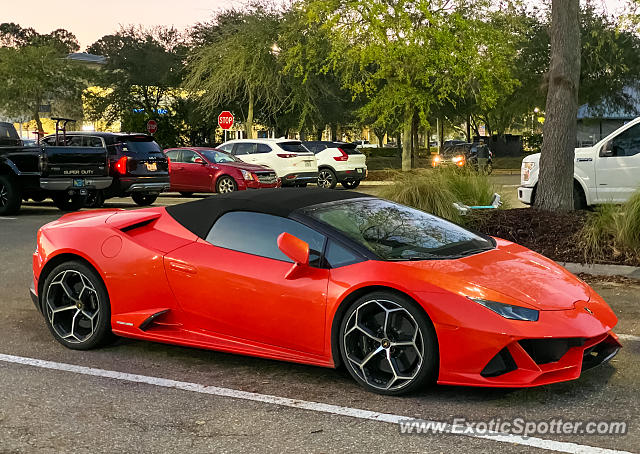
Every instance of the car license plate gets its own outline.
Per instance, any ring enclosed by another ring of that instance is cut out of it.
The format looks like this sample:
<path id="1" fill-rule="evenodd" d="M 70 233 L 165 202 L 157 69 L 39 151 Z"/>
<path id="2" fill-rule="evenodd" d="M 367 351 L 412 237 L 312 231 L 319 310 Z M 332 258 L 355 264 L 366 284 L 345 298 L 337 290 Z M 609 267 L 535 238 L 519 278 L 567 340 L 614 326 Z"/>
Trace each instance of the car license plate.
<path id="1" fill-rule="evenodd" d="M 85 186 L 84 179 L 78 178 L 74 179 L 73 180 L 73 187 L 80 188 Z"/>
<path id="2" fill-rule="evenodd" d="M 153 162 L 155 163 L 146 163 L 146 167 L 148 171 L 157 171 L 157 163 Z"/>

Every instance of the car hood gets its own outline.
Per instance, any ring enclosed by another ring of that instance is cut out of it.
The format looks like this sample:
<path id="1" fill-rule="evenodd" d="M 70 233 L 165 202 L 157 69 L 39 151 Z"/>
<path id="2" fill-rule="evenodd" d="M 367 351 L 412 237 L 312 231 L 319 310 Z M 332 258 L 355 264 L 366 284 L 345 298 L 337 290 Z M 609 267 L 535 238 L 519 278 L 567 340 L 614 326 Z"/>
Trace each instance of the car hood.
<path id="1" fill-rule="evenodd" d="M 426 280 L 444 289 L 467 296 L 499 301 L 504 303 L 524 305 L 540 310 L 572 310 L 576 301 L 589 301 L 591 293 L 589 286 L 555 262 L 521 246 L 502 240 L 498 240 L 498 247 L 492 250 L 455 260 L 408 262 L 408 265 L 422 270 L 428 273 Z"/>
<path id="2" fill-rule="evenodd" d="M 259 165 L 240 162 L 229 162 L 225 163 L 215 164 L 220 167 L 230 167 L 244 170 L 253 172 L 260 171 L 274 171 L 270 168 L 265 166 Z"/>

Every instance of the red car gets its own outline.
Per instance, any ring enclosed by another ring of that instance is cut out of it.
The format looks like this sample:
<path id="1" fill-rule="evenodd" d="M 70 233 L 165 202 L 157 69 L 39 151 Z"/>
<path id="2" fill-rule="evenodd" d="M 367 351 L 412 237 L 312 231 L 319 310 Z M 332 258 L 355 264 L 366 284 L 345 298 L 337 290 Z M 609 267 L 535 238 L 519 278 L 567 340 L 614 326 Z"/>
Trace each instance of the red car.
<path id="1" fill-rule="evenodd" d="M 168 149 L 163 152 L 170 160 L 170 173 L 171 191 L 179 192 L 183 195 L 188 196 L 196 192 L 201 193 L 225 193 L 252 188 L 273 188 L 280 187 L 280 181 L 274 170 L 260 165 L 248 164 L 223 151 L 210 148 L 192 147 L 194 148 L 182 148 Z"/>
<path id="2" fill-rule="evenodd" d="M 585 283 L 555 263 L 517 244 L 477 234 L 425 212 L 359 193 L 318 189 L 284 189 L 276 191 L 243 191 L 172 206 L 141 209 L 136 211 L 106 210 L 68 214 L 40 229 L 33 259 L 32 298 L 54 337 L 71 349 L 89 349 L 103 344 L 114 335 L 331 367 L 344 364 L 356 381 L 374 392 L 394 395 L 412 391 L 434 380 L 443 384 L 501 387 L 526 387 L 576 379 L 585 370 L 608 361 L 621 347 L 612 330 L 618 320 L 604 300 Z"/>

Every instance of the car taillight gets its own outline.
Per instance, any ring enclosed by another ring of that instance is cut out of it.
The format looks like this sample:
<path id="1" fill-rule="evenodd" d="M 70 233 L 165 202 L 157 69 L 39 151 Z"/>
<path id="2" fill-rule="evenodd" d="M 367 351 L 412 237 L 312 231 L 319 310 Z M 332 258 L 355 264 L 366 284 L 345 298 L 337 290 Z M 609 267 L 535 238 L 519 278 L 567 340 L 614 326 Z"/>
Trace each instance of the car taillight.
<path id="1" fill-rule="evenodd" d="M 171 161 L 169 156 L 166 157 L 167 161 L 167 170 L 170 175 L 171 172 Z"/>
<path id="2" fill-rule="evenodd" d="M 345 151 L 340 148 L 337 149 L 341 152 L 341 156 L 333 157 L 334 160 L 338 161 L 343 162 L 348 160 L 348 155 Z"/>
<path id="3" fill-rule="evenodd" d="M 290 158 L 297 157 L 297 154 L 291 153 L 286 153 L 288 154 L 282 153 L 278 153 L 277 156 L 283 158 Z"/>
<path id="4" fill-rule="evenodd" d="M 115 162 L 114 167 L 115 171 L 118 173 L 123 175 L 127 173 L 127 169 L 128 157 L 124 156 L 119 159 L 119 160 Z"/>

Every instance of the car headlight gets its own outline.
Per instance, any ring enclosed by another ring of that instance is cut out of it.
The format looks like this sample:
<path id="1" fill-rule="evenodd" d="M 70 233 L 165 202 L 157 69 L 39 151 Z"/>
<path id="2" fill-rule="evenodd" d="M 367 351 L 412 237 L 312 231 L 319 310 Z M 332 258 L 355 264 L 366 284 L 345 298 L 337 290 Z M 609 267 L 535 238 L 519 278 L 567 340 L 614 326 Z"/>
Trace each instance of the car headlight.
<path id="1" fill-rule="evenodd" d="M 528 181 L 530 177 L 531 170 L 534 168 L 535 164 L 534 162 L 523 162 L 522 164 L 522 168 L 523 180 Z"/>
<path id="2" fill-rule="evenodd" d="M 251 173 L 245 170 L 240 169 L 244 179 L 247 180 L 253 180 L 253 177 Z"/>
<path id="3" fill-rule="evenodd" d="M 537 310 L 498 302 L 474 297 L 469 297 L 467 298 L 489 309 L 503 317 L 511 320 L 532 321 L 537 321 L 539 317 L 539 311 Z"/>

